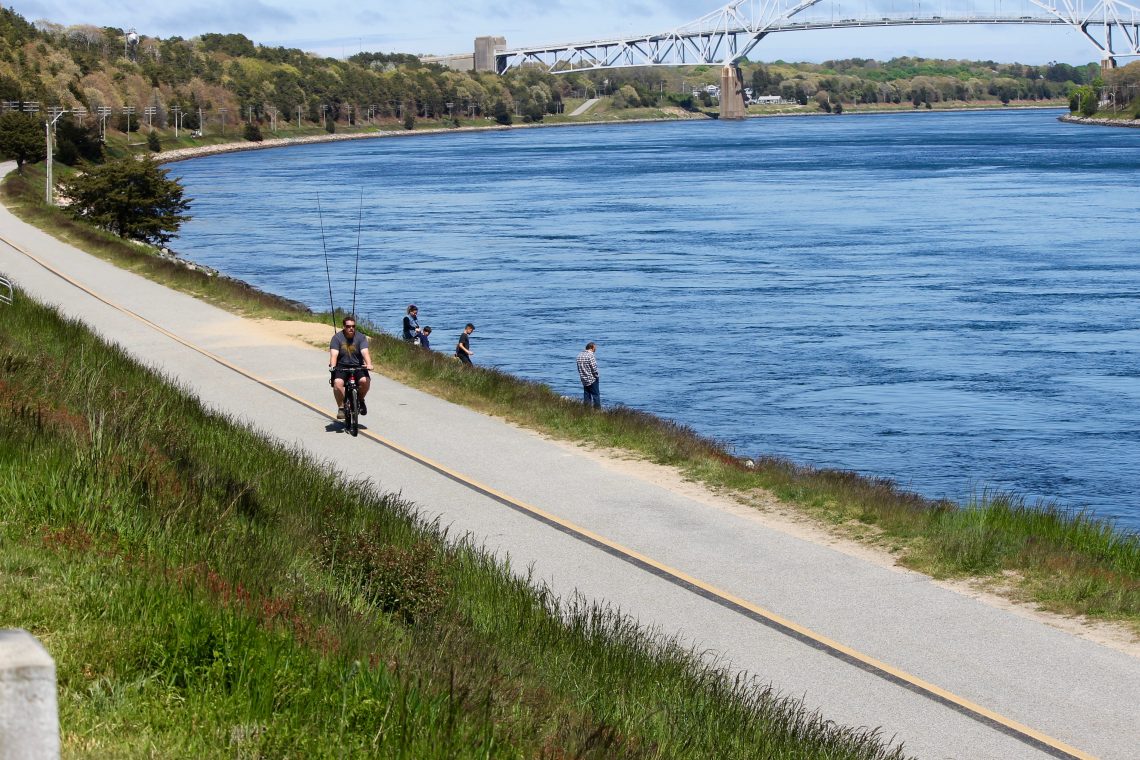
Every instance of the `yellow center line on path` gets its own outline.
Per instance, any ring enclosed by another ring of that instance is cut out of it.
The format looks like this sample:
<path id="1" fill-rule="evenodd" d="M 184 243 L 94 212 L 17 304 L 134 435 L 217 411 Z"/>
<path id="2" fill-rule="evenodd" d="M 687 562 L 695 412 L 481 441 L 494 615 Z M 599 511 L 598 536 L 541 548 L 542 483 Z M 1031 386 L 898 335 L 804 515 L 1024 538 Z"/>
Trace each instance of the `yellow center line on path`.
<path id="1" fill-rule="evenodd" d="M 1055 757 L 1094 760 L 1094 756 L 832 639 L 752 603 L 535 506 L 523 502 L 366 429 L 360 434 L 454 481 L 659 577 L 867 672 L 941 704 L 961 714 Z M 44 269 L 104 304 L 150 327 L 163 335 L 226 368 L 330 420 L 336 421 L 336 415 L 282 388 L 173 333 L 143 316 L 100 295 L 0 235 L 0 240 Z"/>

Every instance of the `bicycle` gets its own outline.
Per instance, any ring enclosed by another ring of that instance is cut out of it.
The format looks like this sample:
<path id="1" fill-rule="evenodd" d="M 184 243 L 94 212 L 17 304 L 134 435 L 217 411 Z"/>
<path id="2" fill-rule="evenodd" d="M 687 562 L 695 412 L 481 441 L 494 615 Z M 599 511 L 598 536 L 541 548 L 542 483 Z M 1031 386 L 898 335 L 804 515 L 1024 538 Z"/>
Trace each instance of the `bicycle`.
<path id="1" fill-rule="evenodd" d="M 359 428 L 359 412 L 360 406 L 359 391 L 357 381 L 357 373 L 362 372 L 364 368 L 339 368 L 347 373 L 344 388 L 344 419 L 343 423 L 347 432 L 354 437 L 358 436 Z M 334 379 L 330 377 L 330 384 L 334 384 Z M 330 370 L 331 374 L 336 370 Z"/>

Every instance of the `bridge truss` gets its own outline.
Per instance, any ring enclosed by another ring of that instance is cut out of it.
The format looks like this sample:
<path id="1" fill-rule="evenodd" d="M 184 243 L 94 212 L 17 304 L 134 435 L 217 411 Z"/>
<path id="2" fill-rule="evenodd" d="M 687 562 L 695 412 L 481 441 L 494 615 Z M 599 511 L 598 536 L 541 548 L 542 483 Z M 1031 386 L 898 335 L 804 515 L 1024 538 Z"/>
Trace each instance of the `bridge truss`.
<path id="1" fill-rule="evenodd" d="M 1122 0 L 992 0 L 991 4 L 972 0 L 946 0 L 944 9 L 925 7 L 917 0 L 904 11 L 852 12 L 850 2 L 825 3 L 821 0 L 734 0 L 723 7 L 667 33 L 517 49 L 496 53 L 496 66 L 499 73 L 523 66 L 535 66 L 552 73 L 638 66 L 680 66 L 704 64 L 730 65 L 742 59 L 765 37 L 774 33 L 819 29 L 892 26 L 997 24 L 1062 26 L 1076 29 L 1097 48 L 1104 60 L 1140 56 L 1140 8 Z"/>

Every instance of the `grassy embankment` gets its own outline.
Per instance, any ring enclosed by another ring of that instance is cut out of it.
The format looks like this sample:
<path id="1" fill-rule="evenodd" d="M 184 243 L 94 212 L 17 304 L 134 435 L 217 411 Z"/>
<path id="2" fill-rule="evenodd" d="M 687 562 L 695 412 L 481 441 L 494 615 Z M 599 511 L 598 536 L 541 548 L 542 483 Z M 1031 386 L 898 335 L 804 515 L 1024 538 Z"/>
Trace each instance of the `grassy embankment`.
<path id="1" fill-rule="evenodd" d="M 442 354 L 427 355 L 393 338 L 378 334 L 372 352 L 382 372 L 392 378 L 451 400 L 563 439 L 624 450 L 660 464 L 676 467 L 684 476 L 728 492 L 745 501 L 758 501 L 768 492 L 838 532 L 895 553 L 901 564 L 937 577 L 979 578 L 1017 599 L 1031 601 L 1049 610 L 1120 622 L 1140 632 L 1140 535 L 1116 531 L 1107 522 L 1047 504 L 1026 504 L 1014 495 L 988 494 L 966 505 L 932 501 L 901 489 L 892 482 L 841 471 L 814 469 L 778 459 L 760 458 L 751 469 L 722 444 L 655 416 L 620 408 L 596 415 L 562 398 L 545 385 L 524 381 L 494 370 L 461 371 Z M 27 179 L 10 177 L 4 188 L 4 201 L 22 216 L 103 256 L 125 258 L 136 271 L 240 313 L 324 321 L 279 299 L 254 293 L 244 285 L 182 270 L 106 235 L 64 221 L 63 213 L 43 206 L 32 166 Z"/>
<path id="2" fill-rule="evenodd" d="M 597 606 L 560 604 L 467 543 L 449 543 L 438 528 L 416 522 L 408 506 L 216 416 L 86 330 L 19 294 L 0 319 L 0 619 L 38 635 L 57 660 L 64 757 L 363 757 L 898 758 L 874 733 L 841 728 L 746 679 L 735 680 L 690 652 L 638 629 L 633 623 Z"/>

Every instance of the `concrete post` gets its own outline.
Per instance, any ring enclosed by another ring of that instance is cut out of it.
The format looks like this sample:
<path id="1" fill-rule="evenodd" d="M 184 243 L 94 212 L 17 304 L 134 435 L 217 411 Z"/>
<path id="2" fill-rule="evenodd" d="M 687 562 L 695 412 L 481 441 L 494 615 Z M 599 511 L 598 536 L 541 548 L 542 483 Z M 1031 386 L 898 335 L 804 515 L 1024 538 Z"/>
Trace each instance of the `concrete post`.
<path id="1" fill-rule="evenodd" d="M 60 750 L 55 664 L 53 660 L 37 639 L 27 632 L 19 629 L 0 630 L 0 760 L 59 760 Z"/>
<path id="2" fill-rule="evenodd" d="M 738 67 L 733 64 L 726 64 L 721 70 L 720 101 L 720 119 L 744 119 L 746 115 L 746 110 L 744 98 L 742 73 Z"/>

